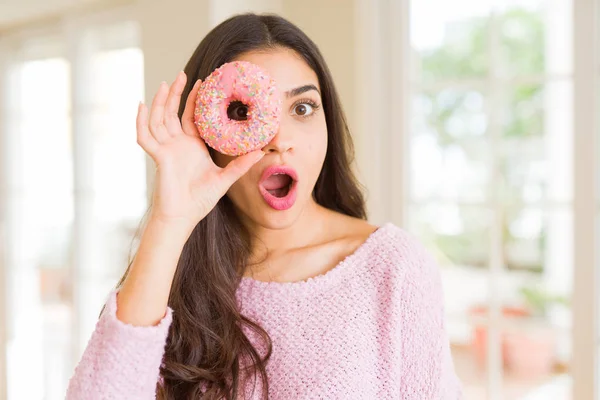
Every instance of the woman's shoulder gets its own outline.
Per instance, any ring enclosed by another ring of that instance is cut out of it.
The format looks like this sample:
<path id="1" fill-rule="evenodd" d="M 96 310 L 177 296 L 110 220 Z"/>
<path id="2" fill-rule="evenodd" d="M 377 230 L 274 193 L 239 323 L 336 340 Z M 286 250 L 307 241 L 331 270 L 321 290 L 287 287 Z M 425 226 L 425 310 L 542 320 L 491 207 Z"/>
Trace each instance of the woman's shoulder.
<path id="1" fill-rule="evenodd" d="M 373 258 L 377 258 L 389 265 L 405 273 L 416 274 L 428 274 L 437 272 L 437 265 L 431 252 L 423 242 L 415 234 L 404 228 L 390 221 L 380 225 L 369 237 L 364 244 L 369 247 L 369 252 Z"/>
<path id="2" fill-rule="evenodd" d="M 390 221 L 387 221 L 381 224 L 374 224 L 369 221 L 344 215 L 332 218 L 332 223 L 335 227 L 332 234 L 337 240 L 345 243 L 348 248 L 355 249 L 366 247 L 371 251 L 377 252 L 380 251 L 390 252 L 403 257 L 408 257 L 421 256 L 427 252 L 424 246 L 416 236 L 405 229 Z"/>
<path id="3" fill-rule="evenodd" d="M 413 233 L 390 220 L 377 225 L 364 220 L 347 217 L 337 221 L 339 231 L 345 238 L 346 247 L 345 252 L 357 256 L 360 260 L 370 264 L 378 264 L 382 263 L 404 273 L 435 273 L 437 269 L 434 259 L 424 243 Z"/>

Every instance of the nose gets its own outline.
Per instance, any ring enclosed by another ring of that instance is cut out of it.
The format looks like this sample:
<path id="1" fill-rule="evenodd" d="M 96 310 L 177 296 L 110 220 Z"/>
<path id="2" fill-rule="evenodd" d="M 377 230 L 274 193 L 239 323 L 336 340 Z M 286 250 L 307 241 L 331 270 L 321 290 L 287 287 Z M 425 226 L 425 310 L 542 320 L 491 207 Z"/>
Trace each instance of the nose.
<path id="1" fill-rule="evenodd" d="M 292 151 L 294 147 L 293 142 L 293 133 L 289 130 L 283 129 L 280 124 L 279 130 L 273 138 L 262 150 L 266 153 L 270 153 L 277 152 L 281 154 Z"/>

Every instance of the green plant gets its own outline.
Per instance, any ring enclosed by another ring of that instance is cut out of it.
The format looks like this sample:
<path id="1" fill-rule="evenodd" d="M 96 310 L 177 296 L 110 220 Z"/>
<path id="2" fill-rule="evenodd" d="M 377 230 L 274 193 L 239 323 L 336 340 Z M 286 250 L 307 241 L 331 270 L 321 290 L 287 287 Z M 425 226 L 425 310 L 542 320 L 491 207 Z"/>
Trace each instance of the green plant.
<path id="1" fill-rule="evenodd" d="M 547 316 L 549 307 L 555 305 L 561 305 L 568 306 L 569 303 L 566 297 L 552 293 L 538 285 L 530 285 L 528 286 L 524 286 L 520 288 L 519 293 L 528 308 L 534 316 Z"/>

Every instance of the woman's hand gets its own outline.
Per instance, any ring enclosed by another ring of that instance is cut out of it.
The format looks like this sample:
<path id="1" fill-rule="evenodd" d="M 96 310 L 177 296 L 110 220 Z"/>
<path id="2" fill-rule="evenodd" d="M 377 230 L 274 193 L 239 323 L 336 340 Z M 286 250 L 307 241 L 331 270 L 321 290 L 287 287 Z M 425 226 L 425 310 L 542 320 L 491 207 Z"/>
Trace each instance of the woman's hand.
<path id="1" fill-rule="evenodd" d="M 189 94 L 181 121 L 177 114 L 183 90 L 187 79 L 185 73 L 181 71 L 169 89 L 168 83 L 162 82 L 154 98 L 149 113 L 145 104 L 140 103 L 137 119 L 137 142 L 152 158 L 156 164 L 156 174 L 151 217 L 167 223 L 190 223 L 192 228 L 213 209 L 221 197 L 226 193 L 230 186 L 248 171 L 264 154 L 260 149 L 239 157 L 231 162 L 224 168 L 217 167 L 211 158 L 204 142 L 200 137 L 194 122 L 195 99 L 201 80 L 197 81 Z"/>

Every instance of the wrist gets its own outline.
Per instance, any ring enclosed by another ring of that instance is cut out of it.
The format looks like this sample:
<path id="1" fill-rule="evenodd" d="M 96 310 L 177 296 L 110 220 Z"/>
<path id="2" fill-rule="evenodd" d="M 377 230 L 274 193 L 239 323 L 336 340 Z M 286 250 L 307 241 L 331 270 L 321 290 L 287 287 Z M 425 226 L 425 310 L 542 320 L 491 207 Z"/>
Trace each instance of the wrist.
<path id="1" fill-rule="evenodd" d="M 154 229 L 165 230 L 173 232 L 178 232 L 187 234 L 189 236 L 197 225 L 197 222 L 192 221 L 186 218 L 166 218 L 156 215 L 151 212 L 148 221 L 147 226 Z"/>

